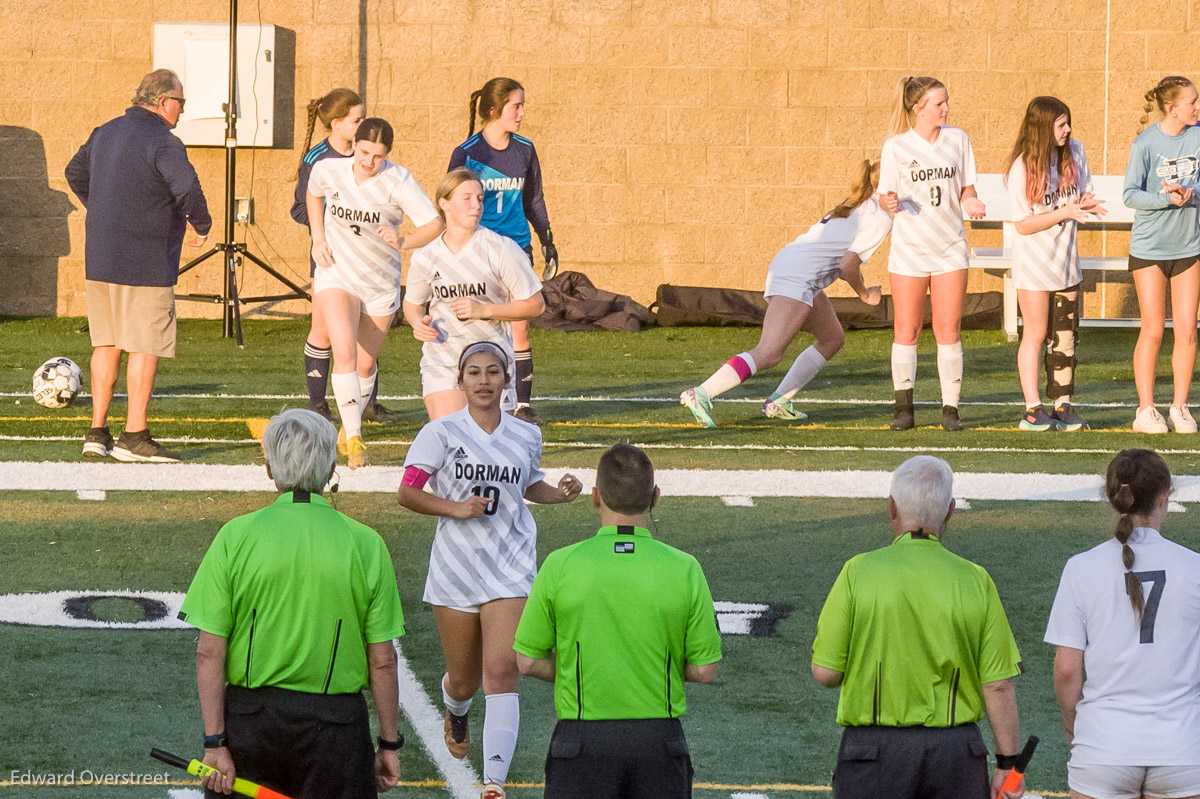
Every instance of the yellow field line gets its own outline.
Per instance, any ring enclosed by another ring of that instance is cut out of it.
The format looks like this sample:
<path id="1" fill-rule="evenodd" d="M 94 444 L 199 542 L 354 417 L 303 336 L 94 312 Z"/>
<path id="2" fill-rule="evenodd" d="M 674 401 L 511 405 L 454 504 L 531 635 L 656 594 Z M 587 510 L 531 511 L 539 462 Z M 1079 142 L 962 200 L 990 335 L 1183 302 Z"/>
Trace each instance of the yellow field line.
<path id="1" fill-rule="evenodd" d="M 720 783 L 701 783 L 693 783 L 694 790 L 741 792 L 761 792 L 765 791 L 809 793 L 832 793 L 831 786 L 782 783 L 768 783 L 744 785 Z M 447 784 L 442 780 L 423 780 L 421 781 L 400 781 L 397 786 L 415 788 L 444 788 Z M 0 780 L 0 788 L 15 787 L 81 787 L 77 785 L 27 785 L 9 780 Z M 509 782 L 505 787 L 524 789 L 544 789 L 544 783 L 522 782 Z M 169 787 L 199 787 L 199 780 L 170 780 L 164 783 Z M 1039 795 L 1045 797 L 1069 797 L 1067 792 L 1033 791 Z M 106 788 L 120 787 L 131 788 L 148 787 L 144 785 L 124 785 L 120 786 L 106 785 Z"/>

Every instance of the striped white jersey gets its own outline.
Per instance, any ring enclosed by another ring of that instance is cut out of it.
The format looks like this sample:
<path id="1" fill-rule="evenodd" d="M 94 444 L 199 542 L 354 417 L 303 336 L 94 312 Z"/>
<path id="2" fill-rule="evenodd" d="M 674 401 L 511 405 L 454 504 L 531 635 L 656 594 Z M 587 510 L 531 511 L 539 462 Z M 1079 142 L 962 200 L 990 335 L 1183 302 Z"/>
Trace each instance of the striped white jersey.
<path id="1" fill-rule="evenodd" d="M 881 195 L 894 190 L 901 202 L 893 222 L 889 271 L 907 273 L 939 272 L 968 268 L 968 255 L 961 200 L 962 190 L 976 182 L 975 160 L 969 139 L 962 129 L 944 125 L 932 145 L 912 130 L 885 140 L 882 150 L 878 190 Z"/>
<path id="2" fill-rule="evenodd" d="M 543 443 L 539 428 L 502 412 L 500 425 L 489 435 L 475 422 L 467 408 L 427 423 L 418 433 L 407 454 L 404 466 L 415 466 L 431 474 L 429 485 L 438 497 L 460 502 L 475 494 L 491 500 L 484 515 L 471 521 L 439 516 L 423 600 L 444 607 L 473 607 L 495 599 L 527 596 L 536 572 L 536 525 L 523 499 L 527 489 L 545 478 L 539 466 Z"/>
<path id="3" fill-rule="evenodd" d="M 865 263 L 881 244 L 891 228 L 891 216 L 879 207 L 873 196 L 851 211 L 847 218 L 825 217 L 783 248 L 774 258 L 769 266 L 768 283 L 773 275 L 808 279 L 818 290 L 833 284 L 839 276 L 841 259 L 848 252 L 855 252 Z"/>
<path id="4" fill-rule="evenodd" d="M 502 347 L 512 359 L 511 322 L 487 319 L 459 320 L 450 306 L 456 298 L 467 297 L 480 303 L 497 304 L 527 299 L 539 293 L 542 285 L 532 270 L 529 258 L 515 241 L 481 226 L 458 254 L 452 253 L 441 236 L 414 253 L 407 276 L 405 301 L 418 305 L 428 304 L 439 338 L 423 345 L 422 370 L 438 367 L 457 369 L 458 359 L 466 345 L 480 341 L 491 341 Z"/>
<path id="5" fill-rule="evenodd" d="M 330 268 L 362 298 L 398 289 L 401 277 L 401 255 L 381 238 L 376 231 L 381 226 L 398 228 L 407 214 L 418 228 L 438 218 L 433 204 L 406 168 L 385 160 L 375 175 L 359 184 L 353 175 L 354 158 L 333 158 L 319 161 L 313 168 L 308 187 L 310 194 L 323 197 L 325 202 L 324 223 L 326 240 L 333 254 L 333 264 Z"/>
<path id="6" fill-rule="evenodd" d="M 1065 220 L 1044 230 L 1028 235 L 1016 234 L 1013 243 L 1013 279 L 1016 288 L 1025 290 L 1060 291 L 1077 285 L 1081 280 L 1076 237 L 1078 223 L 1074 220 Z M 1035 215 L 1053 211 L 1065 205 L 1074 197 L 1092 191 L 1092 179 L 1082 144 L 1072 138 L 1070 145 L 1077 172 L 1075 185 L 1060 187 L 1056 152 L 1048 166 L 1047 184 L 1042 196 L 1032 205 L 1026 195 L 1026 172 L 1021 157 L 1014 162 L 1006 177 L 1013 222 Z"/>
<path id="7" fill-rule="evenodd" d="M 1128 539 L 1135 556 L 1133 570 L 1142 584 L 1145 608 L 1139 621 L 1127 594 L 1121 544 L 1113 538 L 1067 560 L 1043 639 L 1050 644 L 1083 650 L 1086 675 L 1076 717 L 1071 762 L 1075 764 L 1118 766 L 1200 766 L 1200 554 L 1166 539 L 1155 529 L 1138 527 Z"/>

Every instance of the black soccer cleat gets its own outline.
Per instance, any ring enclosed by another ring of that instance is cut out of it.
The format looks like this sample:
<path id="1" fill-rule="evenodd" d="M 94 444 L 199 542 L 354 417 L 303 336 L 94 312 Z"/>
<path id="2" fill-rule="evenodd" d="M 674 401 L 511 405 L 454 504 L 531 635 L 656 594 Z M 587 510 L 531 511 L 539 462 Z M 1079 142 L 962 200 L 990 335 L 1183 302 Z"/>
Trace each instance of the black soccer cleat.
<path id="1" fill-rule="evenodd" d="M 913 402 L 913 389 L 895 391 L 895 409 L 893 421 L 890 426 L 892 430 L 905 430 L 912 429 L 915 425 L 915 420 Z"/>
<path id="2" fill-rule="evenodd" d="M 83 447 L 83 456 L 89 458 L 103 458 L 108 456 L 113 449 L 114 441 L 108 426 L 90 428 L 86 435 Z"/>
<path id="3" fill-rule="evenodd" d="M 942 426 L 945 431 L 955 432 L 963 430 L 964 426 L 960 419 L 957 406 L 944 405 L 942 409 Z"/>
<path id="4" fill-rule="evenodd" d="M 137 462 L 170 463 L 181 461 L 180 453 L 167 449 L 152 438 L 148 430 L 144 430 L 134 433 L 126 431 L 121 434 L 111 453 L 115 459 L 125 462 Z"/>
<path id="5" fill-rule="evenodd" d="M 324 400 L 315 405 L 310 405 L 310 410 L 317 413 L 335 426 L 339 425 L 339 420 L 332 412 L 328 401 Z"/>
<path id="6" fill-rule="evenodd" d="M 544 422 L 529 405 L 523 405 L 514 410 L 513 417 L 534 425 L 541 426 Z"/>
<path id="7" fill-rule="evenodd" d="M 381 404 L 377 402 L 372 405 L 365 407 L 362 414 L 362 420 L 365 421 L 379 423 L 388 423 L 396 421 L 397 418 L 395 414 Z"/>

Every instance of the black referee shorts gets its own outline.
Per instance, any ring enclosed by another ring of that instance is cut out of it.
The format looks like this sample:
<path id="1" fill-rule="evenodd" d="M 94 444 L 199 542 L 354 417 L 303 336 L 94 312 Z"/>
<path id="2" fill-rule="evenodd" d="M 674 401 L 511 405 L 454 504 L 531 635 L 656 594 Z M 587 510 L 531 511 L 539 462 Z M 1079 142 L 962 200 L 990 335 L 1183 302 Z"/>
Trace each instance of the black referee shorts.
<path id="1" fill-rule="evenodd" d="M 361 693 L 325 695 L 305 693 L 270 687 L 250 689 L 227 685 L 225 696 L 226 733 L 237 776 L 259 783 L 294 799 L 377 799 L 374 772 L 374 750 L 366 702 Z M 206 790 L 205 799 L 227 799 L 225 795 Z"/>
<path id="2" fill-rule="evenodd" d="M 638 719 L 593 721 L 560 720 L 554 730 L 546 763 L 545 799 L 691 799 L 693 771 L 681 723 L 678 719 Z"/>
<path id="3" fill-rule="evenodd" d="M 986 746 L 977 725 L 972 723 L 948 728 L 911 727 L 848 727 L 844 730 L 833 780 L 833 799 L 877 799 L 885 796 L 889 799 L 990 799 L 990 789 Z"/>

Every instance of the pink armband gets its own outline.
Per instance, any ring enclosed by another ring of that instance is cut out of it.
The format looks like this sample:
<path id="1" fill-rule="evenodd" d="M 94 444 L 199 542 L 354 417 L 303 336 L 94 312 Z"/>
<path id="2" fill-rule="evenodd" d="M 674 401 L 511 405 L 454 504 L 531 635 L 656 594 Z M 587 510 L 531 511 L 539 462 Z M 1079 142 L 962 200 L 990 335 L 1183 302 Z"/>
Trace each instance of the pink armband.
<path id="1" fill-rule="evenodd" d="M 415 466 L 408 466 L 405 470 L 401 485 L 415 488 L 419 490 L 423 489 L 431 476 L 427 471 Z"/>

